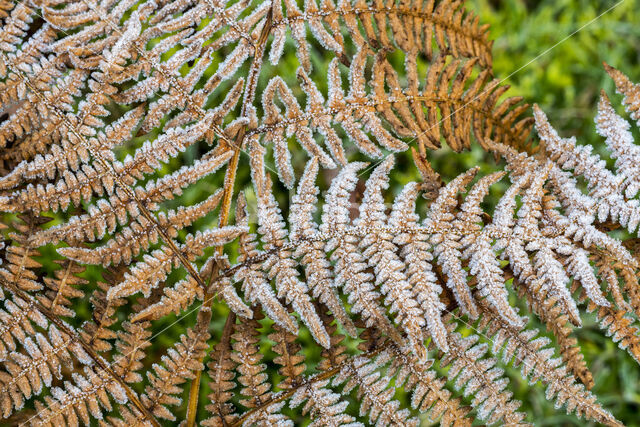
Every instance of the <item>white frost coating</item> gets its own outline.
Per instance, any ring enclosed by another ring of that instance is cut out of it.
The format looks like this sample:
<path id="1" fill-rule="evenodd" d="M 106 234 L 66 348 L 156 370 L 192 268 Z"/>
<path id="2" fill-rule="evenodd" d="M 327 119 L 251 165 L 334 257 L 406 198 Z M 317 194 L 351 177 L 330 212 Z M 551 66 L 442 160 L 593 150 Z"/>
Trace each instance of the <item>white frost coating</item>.
<path id="1" fill-rule="evenodd" d="M 587 295 L 593 302 L 600 306 L 609 307 L 611 304 L 607 301 L 600 288 L 599 284 L 592 267 L 589 262 L 588 253 L 583 249 L 570 246 L 566 246 L 564 252 L 559 247 L 558 252 L 568 256 L 566 266 L 569 273 L 579 280 Z"/>
<path id="2" fill-rule="evenodd" d="M 140 34 L 142 28 L 139 15 L 137 11 L 134 11 L 128 20 L 126 29 L 110 51 L 106 49 L 103 53 L 103 56 L 106 62 L 102 67 L 102 71 L 109 72 L 113 63 L 119 61 L 122 56 L 126 55 L 129 46 Z"/>
<path id="3" fill-rule="evenodd" d="M 606 138 L 605 143 L 611 152 L 611 156 L 616 159 L 615 164 L 617 170 L 625 179 L 625 197 L 629 199 L 634 197 L 640 189 L 640 146 L 634 144 L 633 136 L 630 131 L 630 124 L 616 113 L 603 91 L 598 106 L 598 113 L 595 120 L 597 133 Z"/>

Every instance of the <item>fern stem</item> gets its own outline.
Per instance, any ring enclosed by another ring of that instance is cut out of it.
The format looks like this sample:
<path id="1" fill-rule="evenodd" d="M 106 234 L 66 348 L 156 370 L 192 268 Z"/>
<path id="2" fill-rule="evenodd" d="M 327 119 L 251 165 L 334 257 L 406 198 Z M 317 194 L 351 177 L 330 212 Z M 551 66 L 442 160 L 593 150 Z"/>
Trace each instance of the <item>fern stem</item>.
<path id="1" fill-rule="evenodd" d="M 225 227 L 228 223 L 240 154 L 242 152 L 247 129 L 245 125 L 238 132 L 233 145 L 234 153 L 226 171 L 224 183 L 224 192 L 219 221 L 219 227 Z M 266 18 L 266 22 L 261 32 L 260 37 L 256 45 L 250 73 L 248 77 L 242 109 L 241 116 L 246 117 L 249 105 L 251 105 L 255 96 L 255 89 L 257 85 L 257 80 L 261 67 L 261 62 L 268 37 L 272 27 L 272 8 Z M 197 410 L 202 371 L 197 371 L 191 385 L 187 410 L 186 427 L 194 427 L 196 422 Z M 218 262 L 212 268 L 208 287 L 204 286 L 198 282 L 205 290 L 204 302 L 200 310 L 206 309 L 208 315 L 201 317 L 209 322 L 211 318 L 211 307 L 217 292 L 213 286 L 214 280 L 220 275 L 220 268 Z M 225 332 L 228 324 L 232 325 L 235 321 L 235 314 L 230 313 L 225 323 Z M 223 246 L 218 246 L 215 251 L 218 256 L 223 254 Z M 204 357 L 198 361 L 203 362 Z"/>

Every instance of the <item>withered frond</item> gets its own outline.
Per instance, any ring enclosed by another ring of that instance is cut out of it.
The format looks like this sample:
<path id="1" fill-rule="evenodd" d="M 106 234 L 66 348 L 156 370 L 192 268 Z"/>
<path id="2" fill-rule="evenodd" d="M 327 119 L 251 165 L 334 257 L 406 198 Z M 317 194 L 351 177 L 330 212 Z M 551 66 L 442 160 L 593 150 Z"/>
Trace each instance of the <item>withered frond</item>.
<path id="1" fill-rule="evenodd" d="M 33 425 L 83 425 L 154 426 L 182 420 L 185 426 L 295 425 L 303 418 L 315 425 L 417 425 L 422 414 L 441 425 L 470 426 L 474 420 L 519 425 L 531 421 L 513 396 L 504 368 L 512 363 L 530 383 L 542 381 L 549 401 L 593 423 L 619 424 L 590 391 L 595 381 L 574 331 L 581 326 L 584 310 L 592 312 L 612 340 L 640 361 L 640 336 L 638 332 L 640 245 L 617 228 L 636 234 L 640 223 L 640 153 L 629 124 L 602 93 L 595 125 L 615 161 L 615 171 L 590 147 L 559 135 L 539 107 L 528 117 L 528 105 L 494 78 L 488 28 L 459 0 L 100 0 L 0 1 L 0 411 L 3 418 Z M 455 153 L 477 144 L 507 161 L 507 172 L 486 173 L 478 166 L 452 178 L 441 176 L 427 160 L 444 143 Z M 631 118 L 640 123 L 640 88 L 613 67 L 606 66 Z M 487 195 L 507 179 L 511 181 L 493 209 L 484 204 Z M 527 326 L 528 314 L 537 317 L 550 330 L 548 340 Z M 414 183 L 403 169 L 411 156 L 423 181 Z M 540 142 L 537 148 L 529 139 L 534 123 Z M 286 204 L 277 179 L 292 193 Z M 198 404 L 205 386 L 209 391 L 207 404 Z"/>

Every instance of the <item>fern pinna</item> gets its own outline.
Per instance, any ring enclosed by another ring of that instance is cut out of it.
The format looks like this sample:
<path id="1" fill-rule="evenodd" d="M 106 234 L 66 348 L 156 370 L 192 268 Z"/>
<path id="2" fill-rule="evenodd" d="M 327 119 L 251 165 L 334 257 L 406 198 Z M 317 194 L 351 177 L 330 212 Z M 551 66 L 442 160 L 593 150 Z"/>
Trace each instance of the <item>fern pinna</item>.
<path id="1" fill-rule="evenodd" d="M 605 333 L 640 361 L 640 339 L 634 324 L 640 312 L 637 240 L 629 237 L 639 226 L 640 154 L 628 126 L 602 94 L 596 126 L 615 160 L 615 174 L 591 149 L 559 136 L 542 111 L 505 96 L 507 88 L 494 79 L 488 28 L 459 1 L 308 0 L 301 2 L 190 0 L 26 0 L 0 3 L 0 230 L 4 238 L 0 255 L 0 412 L 8 424 L 58 425 L 171 425 L 180 421 L 188 426 L 291 425 L 307 419 L 314 425 L 417 425 L 423 418 L 446 425 L 469 425 L 477 418 L 486 423 L 536 423 L 512 396 L 504 366 L 520 367 L 523 379 L 544 385 L 548 400 L 593 423 L 621 424 L 591 393 L 595 381 L 573 332 L 581 326 L 582 307 L 596 315 Z M 482 175 L 476 167 L 445 183 L 428 162 L 428 152 L 446 143 L 455 153 L 470 148 L 473 141 L 506 162 L 506 170 Z M 639 87 L 607 65 L 631 117 L 638 121 Z M 412 158 L 423 180 L 390 187 L 396 164 Z M 482 205 L 492 184 L 511 181 L 493 210 Z M 535 120 L 539 145 L 529 137 Z M 546 325 L 546 333 L 535 328 L 534 318 Z M 295 194 L 283 201 L 283 188 Z M 576 179 L 587 181 L 587 194 Z"/>

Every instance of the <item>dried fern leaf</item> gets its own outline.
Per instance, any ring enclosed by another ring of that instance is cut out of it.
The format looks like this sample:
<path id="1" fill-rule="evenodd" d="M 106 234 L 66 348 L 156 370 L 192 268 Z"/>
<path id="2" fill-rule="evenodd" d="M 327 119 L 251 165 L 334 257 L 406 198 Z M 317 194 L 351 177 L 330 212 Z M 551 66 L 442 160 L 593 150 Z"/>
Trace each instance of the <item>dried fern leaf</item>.
<path id="1" fill-rule="evenodd" d="M 145 255 L 142 261 L 133 266 L 130 273 L 126 274 L 123 281 L 116 286 L 110 288 L 106 295 L 108 299 L 120 298 L 142 292 L 145 296 L 149 296 L 151 289 L 155 288 L 174 268 L 180 265 L 178 257 L 166 246 L 163 250 L 155 250 L 149 255 Z M 240 234 L 248 230 L 233 226 L 229 226 L 218 229 L 213 229 L 187 236 L 184 244 L 180 245 L 180 251 L 192 262 L 197 256 L 201 256 L 205 248 L 225 244 L 236 238 Z"/>
<path id="2" fill-rule="evenodd" d="M 315 340 L 325 348 L 329 346 L 329 338 L 319 318 L 312 305 L 309 297 L 307 285 L 298 279 L 298 273 L 295 269 L 295 264 L 286 250 L 282 254 L 272 255 L 264 262 L 263 267 L 269 278 L 275 280 L 278 297 L 284 298 L 286 302 L 291 304 L 309 329 Z M 281 214 L 274 197 L 270 190 L 270 182 L 265 175 L 263 164 L 263 148 L 255 143 L 251 148 L 252 161 L 256 163 L 253 177 L 258 199 L 258 213 L 259 233 L 263 238 L 265 250 L 269 250 L 280 247 L 284 244 L 284 239 L 286 232 Z"/>
<path id="3" fill-rule="evenodd" d="M 243 233 L 239 239 L 239 253 L 238 262 L 240 266 L 234 276 L 235 280 L 242 282 L 242 288 L 249 302 L 254 303 L 259 303 L 267 315 L 278 324 L 295 334 L 298 330 L 297 322 L 288 313 L 284 307 L 276 297 L 271 286 L 270 281 L 257 263 L 252 263 L 251 261 L 261 256 L 260 252 L 256 249 L 257 245 L 255 234 Z M 248 215 L 246 211 L 246 200 L 243 193 L 237 198 L 236 213 L 236 221 L 239 226 L 248 227 Z"/>
<path id="4" fill-rule="evenodd" d="M 545 395 L 547 399 L 553 399 L 556 403 L 556 409 L 566 404 L 567 414 L 575 411 L 577 415 L 605 425 L 623 425 L 606 410 L 601 407 L 596 401 L 596 397 L 579 384 L 572 375 L 567 373 L 567 368 L 563 366 L 560 359 L 552 357 L 554 353 L 553 347 L 546 347 L 551 340 L 544 337 L 536 337 L 539 331 L 534 329 L 521 330 L 507 325 L 490 310 L 484 310 L 485 316 L 481 322 L 479 330 L 487 329 L 487 334 L 493 341 L 492 352 L 497 355 L 502 354 L 502 360 L 505 364 L 513 360 L 516 367 L 521 365 L 522 376 L 529 379 L 531 384 L 540 381 L 547 386 Z"/>
<path id="5" fill-rule="evenodd" d="M 292 425 L 291 421 L 279 412 L 285 402 L 275 402 L 271 404 L 263 405 L 262 402 L 268 402 L 271 394 L 269 381 L 267 383 L 266 365 L 261 363 L 262 359 L 258 346 L 260 325 L 255 319 L 235 324 L 235 331 L 231 338 L 234 340 L 231 358 L 237 364 L 238 380 L 242 387 L 240 394 L 246 398 L 239 401 L 243 406 L 255 410 L 244 420 L 244 424 L 250 424 L 260 422 L 264 424 L 273 424 Z"/>
<path id="6" fill-rule="evenodd" d="M 92 360 L 84 351 L 81 346 L 73 342 L 71 337 L 61 332 L 52 324 L 48 331 L 48 337 L 40 333 L 36 333 L 33 337 L 28 337 L 21 341 L 21 345 L 27 352 L 12 352 L 3 363 L 4 370 L 0 372 L 0 391 L 2 396 L 2 411 L 5 418 L 11 414 L 13 410 L 22 409 L 24 402 L 33 396 L 38 395 L 43 391 L 43 386 L 50 387 L 54 378 L 61 379 L 61 370 L 63 365 L 70 366 L 73 362 L 71 357 L 72 353 L 78 361 L 86 365 L 91 365 Z"/>
<path id="7" fill-rule="evenodd" d="M 44 396 L 44 403 L 36 400 L 35 404 L 37 415 L 31 422 L 32 425 L 52 426 L 79 425 L 80 423 L 89 424 L 91 419 L 103 419 L 103 411 L 112 412 L 111 398 L 118 404 L 123 404 L 127 402 L 127 395 L 117 382 L 112 379 L 101 368 L 93 369 L 88 367 L 84 369 L 84 374 L 73 373 L 73 383 L 65 382 L 64 387 L 53 387 L 51 396 Z"/>
<path id="8" fill-rule="evenodd" d="M 154 373 L 147 374 L 151 385 L 146 387 L 145 392 L 141 399 L 144 405 L 157 417 L 174 421 L 175 417 L 167 407 L 169 405 L 179 405 L 181 401 L 175 394 L 181 393 L 182 389 L 179 385 L 190 379 L 194 378 L 193 372 L 204 369 L 199 359 L 203 357 L 208 346 L 206 342 L 209 337 L 209 331 L 200 329 L 189 329 L 180 338 L 180 342 L 175 344 L 162 359 L 165 366 L 154 364 Z"/>
<path id="9" fill-rule="evenodd" d="M 471 77 L 476 58 L 463 63 L 459 60 L 449 61 L 446 56 L 440 56 L 432 62 L 424 79 L 424 84 L 420 86 L 416 51 L 409 51 L 406 55 L 404 64 L 407 81 L 406 89 L 402 87 L 400 77 L 386 58 L 386 53 L 382 52 L 374 57 L 372 87 L 375 93 L 374 105 L 400 136 L 417 138 L 420 148 L 439 149 L 442 137 L 455 152 L 470 148 L 471 132 L 484 148 L 488 140 L 498 141 L 519 147 L 524 146 L 530 132 L 532 122 L 530 118 L 518 118 L 529 106 L 525 104 L 517 106 L 523 98 L 509 98 L 498 104 L 498 100 L 508 87 L 499 85 L 499 81 L 489 81 L 490 71 L 484 70 L 472 81 Z"/>
<path id="10" fill-rule="evenodd" d="M 211 393 L 208 395 L 209 403 L 206 407 L 211 417 L 203 421 L 203 425 L 210 427 L 217 427 L 230 424 L 237 416 L 235 412 L 235 408 L 231 400 L 235 386 L 235 364 L 231 358 L 231 336 L 236 318 L 233 314 L 227 317 L 221 338 L 214 348 L 211 354 L 211 360 L 208 364 L 208 376 L 210 380 Z"/>
<path id="11" fill-rule="evenodd" d="M 522 425 L 526 414 L 516 411 L 521 403 L 516 400 L 512 400 L 512 393 L 505 390 L 509 380 L 503 376 L 503 370 L 495 366 L 497 360 L 490 358 L 483 358 L 488 350 L 488 345 L 484 343 L 478 343 L 479 338 L 476 334 L 463 338 L 459 333 L 449 332 L 449 353 L 444 354 L 440 362 L 441 366 L 450 366 L 447 376 L 451 380 L 455 380 L 455 386 L 458 390 L 464 387 L 463 392 L 465 396 L 473 396 L 471 404 L 476 410 L 479 418 L 491 424 L 501 420 L 506 424 L 513 424 Z"/>
<path id="12" fill-rule="evenodd" d="M 446 379 L 440 377 L 434 370 L 430 369 L 435 361 L 431 359 L 422 362 L 409 352 L 404 351 L 396 346 L 391 346 L 377 357 L 381 360 L 388 360 L 390 364 L 387 374 L 391 377 L 395 377 L 396 384 L 401 384 L 405 390 L 412 392 L 411 399 L 411 407 L 423 413 L 428 413 L 428 419 L 435 422 L 439 420 L 440 424 L 444 426 L 470 426 L 472 421 L 467 415 L 470 409 L 469 407 L 461 406 L 461 398 L 454 398 L 449 390 L 445 388 Z"/>
<path id="13" fill-rule="evenodd" d="M 439 296 L 442 290 L 432 269 L 431 263 L 433 256 L 430 251 L 431 247 L 428 240 L 428 234 L 418 232 L 402 232 L 395 235 L 393 240 L 395 244 L 401 247 L 400 255 L 406 267 L 407 279 L 424 314 L 425 321 L 430 335 L 438 347 L 444 351 L 448 351 L 446 340 L 447 331 L 442 321 L 441 313 L 446 309 Z M 419 217 L 415 212 L 416 199 L 419 193 L 419 187 L 417 183 L 409 183 L 397 197 L 394 203 L 389 219 L 389 224 L 392 228 L 410 231 L 418 228 Z"/>
<path id="14" fill-rule="evenodd" d="M 331 265 L 327 260 L 324 251 L 324 242 L 315 240 L 308 241 L 305 239 L 313 239 L 318 231 L 318 226 L 312 219 L 319 191 L 315 183 L 318 172 L 318 166 L 317 161 L 311 160 L 308 165 L 303 176 L 300 181 L 297 194 L 292 199 L 291 212 L 289 216 L 290 230 L 290 239 L 299 242 L 293 256 L 301 259 L 301 263 L 304 267 L 308 285 L 313 296 L 328 307 L 352 337 L 357 336 L 357 332 L 335 289 L 335 283 L 332 278 Z"/>
<path id="15" fill-rule="evenodd" d="M 344 383 L 343 393 L 347 393 L 357 387 L 358 397 L 361 401 L 360 408 L 360 415 L 368 414 L 369 422 L 382 426 L 395 425 L 418 426 L 418 419 L 410 417 L 409 410 L 399 408 L 401 403 L 393 399 L 394 389 L 389 387 L 390 378 L 384 373 L 376 372 L 380 364 L 376 361 L 372 361 L 362 355 L 348 360 L 332 382 L 335 386 Z"/>
<path id="16" fill-rule="evenodd" d="M 360 227 L 372 230 L 364 237 L 359 246 L 370 268 L 373 268 L 376 279 L 376 285 L 380 287 L 381 293 L 386 297 L 384 301 L 391 314 L 395 314 L 395 320 L 406 333 L 409 343 L 417 357 L 421 360 L 426 359 L 426 351 L 423 341 L 422 328 L 424 324 L 424 313 L 417 301 L 417 297 L 404 272 L 404 264 L 396 253 L 398 249 L 393 242 L 393 236 L 381 230 L 387 219 L 382 191 L 388 187 L 388 175 L 394 164 L 393 157 L 389 155 L 372 173 L 367 183 L 360 209 L 360 216 L 354 223 L 355 227 Z"/>
<path id="17" fill-rule="evenodd" d="M 348 297 L 352 313 L 359 313 L 365 321 L 367 327 L 376 326 L 389 335 L 394 342 L 403 343 L 403 339 L 389 320 L 384 310 L 378 302 L 380 295 L 371 283 L 372 275 L 364 271 L 367 267 L 366 259 L 357 251 L 358 239 L 354 236 L 344 233 L 349 227 L 350 220 L 349 215 L 350 204 L 349 200 L 350 192 L 354 190 L 357 179 L 356 172 L 364 167 L 365 163 L 351 163 L 344 168 L 333 181 L 325 199 L 326 203 L 322 216 L 322 224 L 318 230 L 329 237 L 325 247 L 325 252 L 334 251 L 331 255 L 331 260 L 336 262 L 334 269 L 336 277 L 336 283 Z"/>

